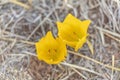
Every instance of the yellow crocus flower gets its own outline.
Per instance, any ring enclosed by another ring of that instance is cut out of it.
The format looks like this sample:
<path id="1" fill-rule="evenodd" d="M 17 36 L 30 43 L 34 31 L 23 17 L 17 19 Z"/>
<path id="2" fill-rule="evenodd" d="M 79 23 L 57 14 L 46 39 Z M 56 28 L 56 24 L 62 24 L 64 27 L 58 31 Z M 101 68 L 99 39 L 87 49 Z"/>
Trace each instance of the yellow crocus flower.
<path id="1" fill-rule="evenodd" d="M 67 56 L 67 52 L 66 45 L 61 39 L 62 38 L 56 37 L 58 38 L 54 38 L 50 30 L 49 32 L 47 32 L 46 36 L 45 36 L 37 42 L 36 43 L 35 45 L 36 47 L 37 56 L 39 60 L 42 60 L 49 64 L 57 64 L 66 59 L 64 58 Z"/>
<path id="2" fill-rule="evenodd" d="M 87 31 L 88 29 L 88 27 L 91 22 L 90 20 L 86 20 L 82 21 L 73 16 L 74 15 L 68 14 L 64 21 L 62 22 L 57 22 L 58 29 L 58 33 L 59 37 L 63 39 L 66 43 L 67 45 L 72 47 L 75 48 L 75 52 L 76 51 L 83 46 L 83 45 L 86 41 L 86 39 L 88 35 Z"/>

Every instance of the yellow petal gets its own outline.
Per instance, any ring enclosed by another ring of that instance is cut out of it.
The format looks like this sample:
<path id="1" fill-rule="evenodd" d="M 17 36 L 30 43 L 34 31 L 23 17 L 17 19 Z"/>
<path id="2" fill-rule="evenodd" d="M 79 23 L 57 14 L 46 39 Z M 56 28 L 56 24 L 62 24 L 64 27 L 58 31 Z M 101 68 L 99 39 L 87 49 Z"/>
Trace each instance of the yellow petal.
<path id="1" fill-rule="evenodd" d="M 47 36 L 45 36 L 38 41 L 40 42 L 36 42 L 36 47 L 37 45 L 39 49 L 40 48 L 39 50 L 45 50 L 47 48 L 48 50 L 49 46 L 55 46 L 56 45 L 56 41 L 52 35 L 51 31 L 48 31 L 46 35 Z M 48 42 L 48 40 L 49 40 L 49 41 Z M 50 43 L 49 44 L 49 42 L 50 42 Z M 39 47 L 39 45 L 40 45 L 40 46 Z M 45 49 L 45 47 L 46 47 L 46 48 Z"/>
<path id="2" fill-rule="evenodd" d="M 16 0 L 9 0 L 9 2 L 16 4 L 23 7 L 27 9 L 30 9 L 30 6 L 27 5 Z"/>
<path id="3" fill-rule="evenodd" d="M 87 34 L 87 32 L 89 25 L 91 22 L 90 20 L 86 20 L 82 21 L 73 16 L 74 15 L 68 14 L 64 21 L 63 22 L 63 23 L 71 25 L 73 29 L 75 29 L 77 33 L 81 34 L 79 35 L 80 37 L 81 38 Z"/>
<path id="4" fill-rule="evenodd" d="M 81 21 L 72 15 L 70 14 L 69 13 L 63 22 L 63 24 L 69 24 L 72 28 L 72 29 L 76 31 L 77 34 L 79 34 L 79 36 L 81 39 L 84 35 L 84 29 L 82 27 L 84 26 L 81 25 L 82 21 Z"/>
<path id="5" fill-rule="evenodd" d="M 60 40 L 62 39 L 58 37 L 56 38 L 53 37 L 51 32 L 50 31 L 46 34 L 47 35 L 43 37 L 43 38 L 38 41 L 40 42 L 36 42 L 35 47 L 36 45 L 36 50 L 38 59 L 41 60 L 42 60 L 49 64 L 57 64 L 64 60 L 65 60 L 65 58 L 67 54 L 66 44 L 62 41 L 64 40 Z"/>
<path id="6" fill-rule="evenodd" d="M 77 41 L 74 42 L 66 41 L 65 42 L 67 45 L 73 47 L 74 49 L 77 43 Z"/>
<path id="7" fill-rule="evenodd" d="M 72 15 L 70 14 L 68 14 L 63 22 L 64 23 L 66 23 L 76 25 L 76 23 L 79 24 L 81 23 L 81 21 Z"/>
<path id="8" fill-rule="evenodd" d="M 58 46 L 59 50 L 58 52 L 60 52 L 65 53 L 60 55 L 67 56 L 66 44 L 61 38 L 57 37 L 56 40 L 57 41 L 59 48 Z M 59 45 L 60 45 L 61 46 L 59 46 Z M 64 52 L 64 51 L 65 51 L 66 52 Z"/>
<path id="9" fill-rule="evenodd" d="M 60 36 L 63 40 L 64 41 L 65 41 L 67 45 L 72 47 L 75 48 L 75 52 L 76 51 L 80 48 L 81 48 L 84 43 L 86 42 L 86 37 L 88 36 L 87 29 L 88 31 L 88 27 L 91 21 L 90 20 L 86 20 L 82 21 L 73 16 L 74 15 L 68 14 L 64 21 L 62 22 L 64 23 L 58 22 L 57 21 L 58 31 L 59 38 Z"/>
<path id="10" fill-rule="evenodd" d="M 90 20 L 86 20 L 82 21 L 81 25 L 83 29 L 82 30 L 84 31 L 84 35 L 88 34 L 87 33 L 88 28 L 91 22 Z"/>
<path id="11" fill-rule="evenodd" d="M 76 32 L 72 26 L 68 24 L 60 23 L 62 22 L 57 22 L 58 30 L 58 35 L 67 41 L 77 41 L 79 38 L 79 36 L 76 36 L 80 34 L 75 33 L 77 34 L 75 35 L 74 33 Z"/>
<path id="12" fill-rule="evenodd" d="M 87 43 L 90 50 L 92 54 L 94 54 L 94 50 L 92 45 L 90 41 L 88 40 L 87 39 Z"/>
<path id="13" fill-rule="evenodd" d="M 76 46 L 75 48 L 75 52 L 76 51 L 83 46 L 83 45 L 86 41 L 86 36 L 81 39 L 79 39 L 79 41 Z"/>

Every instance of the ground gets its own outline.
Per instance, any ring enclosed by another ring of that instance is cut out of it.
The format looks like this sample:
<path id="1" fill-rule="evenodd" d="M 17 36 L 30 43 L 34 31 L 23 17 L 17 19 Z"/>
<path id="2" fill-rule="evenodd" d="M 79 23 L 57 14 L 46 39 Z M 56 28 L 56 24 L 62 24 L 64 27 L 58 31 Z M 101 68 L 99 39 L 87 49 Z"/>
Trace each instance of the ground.
<path id="1" fill-rule="evenodd" d="M 118 0 L 1 0 L 0 3 L 0 80 L 120 80 L 120 1 Z M 56 37 L 57 35 L 57 28 L 56 21 L 63 21 L 66 16 L 69 12 L 81 20 L 85 20 L 88 19 L 92 21 L 92 22 L 89 27 L 88 32 L 89 34 L 88 39 L 91 43 L 93 46 L 94 50 L 94 54 L 91 54 L 91 52 L 86 42 L 83 47 L 76 53 L 72 48 L 68 47 L 68 55 L 65 61 L 60 64 L 56 65 L 50 65 L 40 60 L 36 57 L 36 50 L 34 44 L 36 42 L 47 33 L 47 31 L 51 30 Z"/>

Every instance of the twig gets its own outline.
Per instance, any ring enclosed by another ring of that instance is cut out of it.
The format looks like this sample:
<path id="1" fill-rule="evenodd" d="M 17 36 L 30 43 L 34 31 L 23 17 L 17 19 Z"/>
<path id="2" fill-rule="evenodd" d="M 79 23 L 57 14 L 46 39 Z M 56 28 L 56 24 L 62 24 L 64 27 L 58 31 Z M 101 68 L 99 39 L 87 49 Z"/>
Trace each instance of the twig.
<path id="1" fill-rule="evenodd" d="M 23 40 L 20 40 L 16 39 L 17 42 L 20 42 L 25 44 L 34 45 L 36 43 L 32 42 Z M 15 39 L 11 38 L 0 37 L 1 40 L 9 41 L 13 41 L 11 42 L 15 41 Z"/>
<path id="2" fill-rule="evenodd" d="M 37 57 L 37 55 L 26 51 L 23 51 L 23 53 L 24 53 Z"/>
<path id="3" fill-rule="evenodd" d="M 120 43 L 120 39 L 118 39 L 115 37 L 107 33 L 105 33 L 105 35 L 115 40 Z"/>
<path id="4" fill-rule="evenodd" d="M 9 2 L 16 4 L 23 7 L 27 9 L 30 9 L 30 6 L 27 5 L 20 2 L 16 0 L 9 0 Z"/>
<path id="5" fill-rule="evenodd" d="M 115 58 L 114 60 L 114 55 L 112 55 L 112 67 L 114 67 L 114 62 Z M 113 80 L 114 69 L 112 68 L 111 80 Z"/>
<path id="6" fill-rule="evenodd" d="M 53 10 L 41 21 L 38 25 L 32 32 L 28 37 L 27 40 L 29 40 L 29 39 L 39 28 L 48 18 L 54 11 L 56 9 Z"/>
<path id="7" fill-rule="evenodd" d="M 86 71 L 97 75 L 101 76 L 103 75 L 99 73 L 86 68 L 72 64 L 71 64 L 64 62 L 60 64 L 67 66 L 78 69 Z"/>
<path id="8" fill-rule="evenodd" d="M 106 33 L 108 33 L 119 38 L 120 38 L 120 34 L 115 33 L 105 29 L 95 26 L 95 28 L 102 31 Z"/>
<path id="9" fill-rule="evenodd" d="M 89 40 L 87 40 L 87 43 L 91 53 L 92 53 L 93 56 L 94 52 L 93 46 Z"/>
<path id="10" fill-rule="evenodd" d="M 65 77 L 60 80 L 69 80 L 67 79 L 75 73 L 76 72 L 72 72 L 70 73 Z"/>
<path id="11" fill-rule="evenodd" d="M 110 69 L 114 69 L 115 70 L 120 71 L 120 69 L 112 66 L 106 65 L 103 63 L 93 59 L 89 57 L 85 56 L 80 53 L 78 53 L 68 50 L 68 52 L 81 57 L 89 60 L 96 63 L 106 67 Z"/>
<path id="12" fill-rule="evenodd" d="M 28 0 L 29 4 L 32 5 L 32 0 Z"/>
<path id="13" fill-rule="evenodd" d="M 76 69 L 74 68 L 72 68 L 74 71 L 86 80 L 87 80 L 87 77 L 86 77 Z"/>

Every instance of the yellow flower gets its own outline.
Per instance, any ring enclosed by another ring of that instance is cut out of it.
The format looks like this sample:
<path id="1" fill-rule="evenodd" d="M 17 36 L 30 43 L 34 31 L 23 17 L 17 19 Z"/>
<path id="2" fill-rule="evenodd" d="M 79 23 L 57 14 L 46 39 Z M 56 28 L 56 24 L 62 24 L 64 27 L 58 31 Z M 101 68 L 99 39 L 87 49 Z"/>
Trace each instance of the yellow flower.
<path id="1" fill-rule="evenodd" d="M 36 50 L 38 59 L 41 60 L 42 60 L 49 64 L 57 64 L 66 59 L 64 58 L 67 56 L 67 52 L 66 45 L 59 37 L 55 38 L 53 36 L 50 30 L 46 35 L 46 36 L 43 37 L 40 41 L 36 42 L 35 47 L 36 45 Z"/>
<path id="2" fill-rule="evenodd" d="M 58 29 L 58 33 L 59 37 L 63 39 L 66 43 L 68 45 L 76 49 L 74 50 L 76 51 L 83 46 L 83 45 L 86 41 L 86 39 L 88 35 L 87 31 L 88 29 L 88 27 L 91 21 L 89 20 L 87 20 L 81 21 L 72 15 L 70 14 L 69 13 L 63 22 L 57 22 Z"/>

